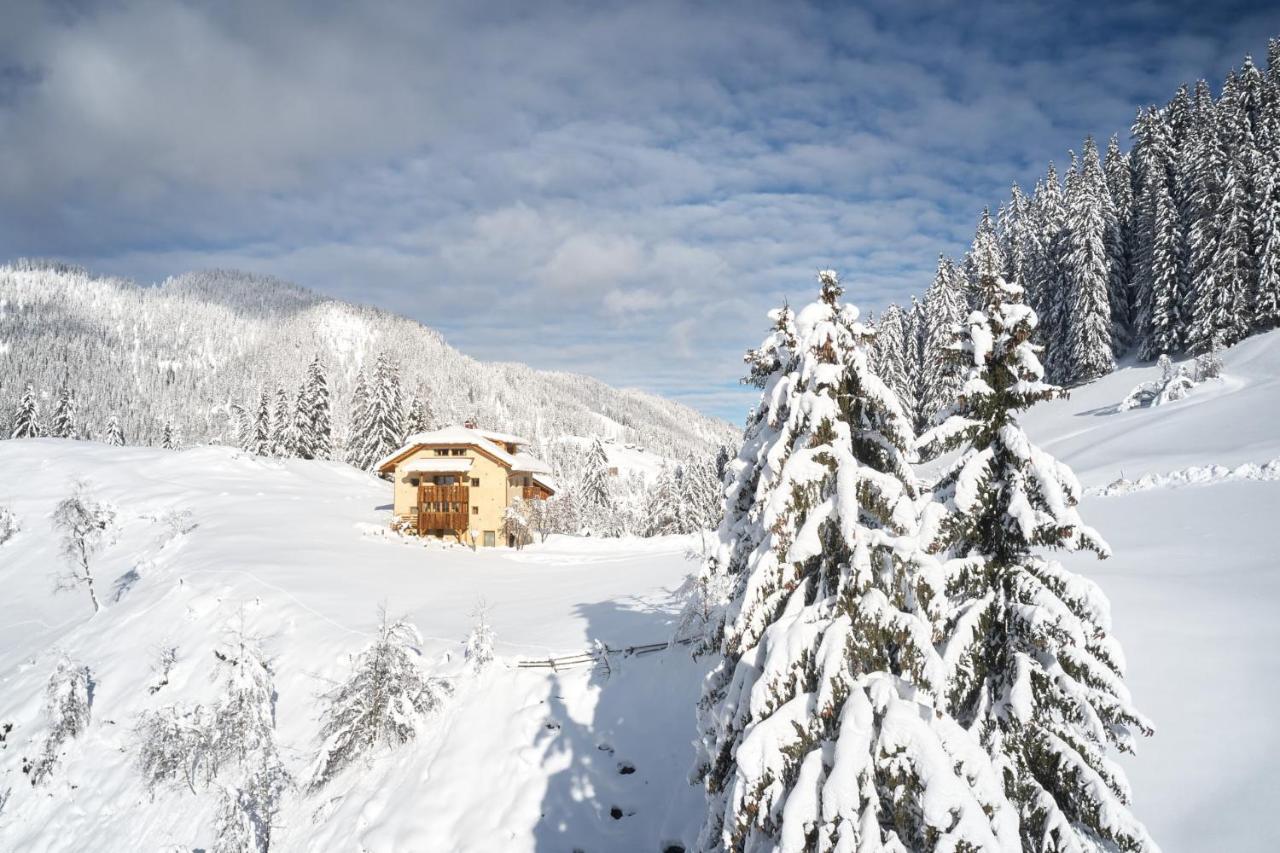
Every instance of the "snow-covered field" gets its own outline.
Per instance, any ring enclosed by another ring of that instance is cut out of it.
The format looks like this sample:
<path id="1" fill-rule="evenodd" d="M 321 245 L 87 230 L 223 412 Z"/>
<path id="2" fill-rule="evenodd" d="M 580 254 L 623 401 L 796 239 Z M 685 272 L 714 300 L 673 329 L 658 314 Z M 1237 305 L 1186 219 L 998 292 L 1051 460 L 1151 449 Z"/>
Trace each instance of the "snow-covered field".
<path id="1" fill-rule="evenodd" d="M 0 726 L 14 724 L 0 746 L 0 850 L 151 850 L 211 846 L 214 793 L 160 792 L 152 802 L 136 768 L 133 723 L 142 710 L 210 699 L 213 646 L 224 626 L 242 613 L 275 661 L 279 741 L 288 767 L 301 778 L 318 749 L 318 698 L 370 636 L 379 603 L 410 618 L 427 637 L 425 658 L 455 679 L 456 693 L 414 742 L 346 772 L 319 794 L 290 794 L 273 848 L 285 850 L 658 851 L 693 840 L 701 794 L 686 784 L 699 670 L 682 650 L 614 660 L 611 673 L 585 666 L 561 671 L 515 668 L 515 661 L 581 651 L 598 639 L 613 647 L 665 640 L 671 631 L 675 589 L 692 568 L 686 539 L 604 541 L 561 538 L 518 552 L 428 548 L 378 535 L 390 496 L 385 483 L 337 464 L 259 459 L 220 447 L 171 452 L 39 439 L 0 442 L 0 503 L 14 510 L 23 528 L 0 551 Z M 1269 816 L 1280 806 L 1276 709 L 1280 704 L 1280 560 L 1280 482 L 1268 477 L 1176 475 L 1195 466 L 1262 467 L 1280 454 L 1280 333 L 1245 342 L 1227 355 L 1227 376 L 1166 407 L 1107 413 L 1156 368 L 1126 369 L 1031 413 L 1026 424 L 1034 440 L 1073 466 L 1091 492 L 1082 510 L 1116 550 L 1108 562 L 1069 556 L 1069 566 L 1098 580 L 1112 599 L 1116 634 L 1126 647 L 1134 697 L 1159 728 L 1128 764 L 1139 814 L 1166 851 L 1280 850 L 1280 829 Z M 80 477 L 120 512 L 121 532 L 96 565 L 105 608 L 94 618 L 83 590 L 52 595 L 52 576 L 62 566 L 49 514 Z M 92 722 L 45 786 L 33 790 L 20 766 L 44 737 L 44 686 L 61 649 L 90 666 L 95 681 Z M 480 597 L 489 603 L 502 663 L 477 676 L 460 665 L 461 643 Z M 179 661 L 161 690 L 151 666 L 164 645 L 177 646 Z M 1100 494 L 1110 482 L 1147 476 L 1146 487 Z"/>

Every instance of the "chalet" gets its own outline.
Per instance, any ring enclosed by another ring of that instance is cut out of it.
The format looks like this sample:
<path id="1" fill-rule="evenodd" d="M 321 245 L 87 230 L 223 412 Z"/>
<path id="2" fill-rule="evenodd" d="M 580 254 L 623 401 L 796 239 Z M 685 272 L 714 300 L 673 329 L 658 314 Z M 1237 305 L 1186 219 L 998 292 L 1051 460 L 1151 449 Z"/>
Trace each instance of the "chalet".
<path id="1" fill-rule="evenodd" d="M 408 436 L 405 445 L 377 463 L 376 472 L 391 477 L 394 484 L 393 524 L 401 529 L 410 529 L 423 536 L 449 537 L 470 545 L 496 546 L 503 537 L 505 509 L 517 499 L 544 500 L 556 492 L 549 466 L 526 452 L 527 441 L 516 436 L 465 426 L 454 426 Z"/>

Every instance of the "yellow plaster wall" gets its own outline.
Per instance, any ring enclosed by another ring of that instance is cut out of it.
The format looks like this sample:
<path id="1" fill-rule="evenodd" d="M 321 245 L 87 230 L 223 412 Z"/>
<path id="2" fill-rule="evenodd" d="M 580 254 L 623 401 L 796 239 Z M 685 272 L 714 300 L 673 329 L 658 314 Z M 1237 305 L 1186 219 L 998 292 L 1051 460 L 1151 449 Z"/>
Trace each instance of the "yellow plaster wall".
<path id="1" fill-rule="evenodd" d="M 477 544 L 483 544 L 483 531 L 493 531 L 497 545 L 506 544 L 501 532 L 504 512 L 508 502 L 508 473 L 506 468 L 488 456 L 471 447 L 464 447 L 464 457 L 473 460 L 471 468 L 467 473 L 470 502 L 468 509 L 471 530 L 477 531 Z M 397 518 L 405 519 L 412 516 L 411 510 L 417 500 L 417 489 L 409 483 L 410 476 L 431 476 L 414 474 L 406 471 L 406 464 L 414 460 L 442 458 L 435 453 L 436 447 L 420 448 L 398 463 L 394 476 L 393 511 Z M 470 480 L 479 479 L 479 487 L 470 484 Z"/>

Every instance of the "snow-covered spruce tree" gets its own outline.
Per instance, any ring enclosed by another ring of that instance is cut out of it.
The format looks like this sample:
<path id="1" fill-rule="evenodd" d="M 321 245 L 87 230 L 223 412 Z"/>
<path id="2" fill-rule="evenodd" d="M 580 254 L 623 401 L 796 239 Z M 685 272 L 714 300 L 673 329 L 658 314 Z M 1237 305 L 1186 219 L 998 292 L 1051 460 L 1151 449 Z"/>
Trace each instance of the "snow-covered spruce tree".
<path id="1" fill-rule="evenodd" d="M 1259 214 L 1255 227 L 1254 241 L 1258 251 L 1257 294 L 1255 306 L 1255 321 L 1257 329 L 1266 330 L 1280 326 L 1280 150 L 1271 155 L 1262 189 Z"/>
<path id="2" fill-rule="evenodd" d="M 44 431 L 40 421 L 37 398 L 32 386 L 29 382 L 20 399 L 18 408 L 14 416 L 10 439 L 35 438 L 42 436 Z"/>
<path id="3" fill-rule="evenodd" d="M 105 439 L 106 444 L 119 447 L 125 445 L 125 437 L 118 417 L 114 414 L 110 416 L 106 430 Z"/>
<path id="4" fill-rule="evenodd" d="M 65 383 L 59 388 L 57 400 L 50 427 L 50 437 L 69 439 L 76 438 L 78 434 L 76 415 L 76 403 L 74 391 Z"/>
<path id="5" fill-rule="evenodd" d="M 665 464 L 648 490 L 641 534 L 649 537 L 673 534 L 681 532 L 681 498 L 676 469 Z"/>
<path id="6" fill-rule="evenodd" d="M 715 461 L 708 459 L 689 459 L 682 466 L 677 485 L 682 512 L 681 533 L 702 533 L 716 528 L 722 516 L 722 505 L 721 482 L 716 473 Z"/>
<path id="7" fill-rule="evenodd" d="M 258 456 L 269 456 L 271 451 L 271 438 L 270 434 L 271 414 L 269 398 L 264 388 L 260 395 L 257 411 L 253 421 L 253 428 L 249 440 L 248 450 Z"/>
<path id="8" fill-rule="evenodd" d="M 304 381 L 297 398 L 294 421 L 295 454 L 304 459 L 328 459 L 332 454 L 332 433 L 331 408 L 326 371 L 320 359 L 317 355 L 310 364 Z"/>
<path id="9" fill-rule="evenodd" d="M 287 458 L 294 455 L 294 439 L 292 429 L 292 413 L 286 390 L 282 387 L 277 387 L 269 428 L 269 443 L 271 455 L 281 458 Z"/>
<path id="10" fill-rule="evenodd" d="M 428 431 L 431 429 L 433 415 L 429 403 L 420 395 L 414 395 L 411 399 L 407 411 L 404 428 L 406 436 Z"/>
<path id="11" fill-rule="evenodd" d="M 1066 317 L 1069 349 L 1067 376 L 1074 382 L 1087 382 L 1111 372 L 1114 367 L 1109 291 L 1110 271 L 1106 248 L 1107 223 L 1105 217 L 1104 197 L 1107 191 L 1096 145 L 1091 137 L 1086 140 L 1079 174 L 1069 189 L 1066 252 L 1064 263 L 1065 280 L 1070 289 L 1070 309 Z"/>
<path id="12" fill-rule="evenodd" d="M 938 413 L 953 400 L 961 385 L 961 374 L 953 359 L 947 358 L 947 349 L 954 337 L 958 325 L 967 313 L 960 273 L 950 259 L 940 256 L 935 280 L 925 296 L 927 323 L 921 363 L 921 396 L 917 424 L 930 424 Z"/>
<path id="13" fill-rule="evenodd" d="M 580 483 L 579 510 L 582 521 L 594 535 L 617 535 L 616 513 L 610 480 L 610 469 L 608 456 L 599 435 L 593 437 L 592 443 L 583 461 L 583 471 Z"/>
<path id="14" fill-rule="evenodd" d="M 944 669 L 933 644 L 929 611 L 941 594 L 939 566 L 915 544 L 915 480 L 907 460 L 913 436 L 909 420 L 890 389 L 868 367 L 871 332 L 859 322 L 856 308 L 840 303 L 841 288 L 834 273 L 822 272 L 820 299 L 795 315 L 775 311 L 775 331 L 750 357 L 753 380 L 763 386 L 763 400 L 751 417 L 728 497 L 728 509 L 712 571 L 728 570 L 734 588 L 721 633 L 718 664 L 707 678 L 699 708 L 700 748 L 698 774 L 706 787 L 707 815 L 697 844 L 700 851 L 1009 849 L 1017 844 L 1017 822 L 976 739 L 938 710 Z"/>
<path id="15" fill-rule="evenodd" d="M 1120 150 L 1118 138 L 1114 133 L 1109 140 L 1103 166 L 1106 187 L 1104 213 L 1106 221 L 1105 240 L 1109 271 L 1108 282 L 1109 308 L 1112 321 L 1112 337 L 1113 353 L 1118 356 L 1128 351 L 1132 344 L 1131 292 L 1132 266 L 1131 248 L 1133 225 L 1133 179 L 1128 156 Z M 1026 281 L 1022 273 L 1006 277 L 1014 281 Z"/>
<path id="16" fill-rule="evenodd" d="M 991 277 L 982 282 L 986 307 L 972 314 L 955 353 L 968 365 L 968 379 L 949 419 L 919 441 L 929 454 L 960 448 L 960 456 L 941 474 L 922 519 L 921 536 L 946 556 L 945 684 L 939 685 L 948 714 L 979 737 L 1018 812 L 1022 848 L 1027 851 L 1100 850 L 1148 851 L 1157 849 L 1140 822 L 1130 813 L 1128 783 L 1107 750 L 1131 751 L 1135 730 L 1150 735 L 1152 725 L 1134 709 L 1123 681 L 1123 655 L 1110 634 L 1109 602 L 1096 585 L 1033 553 L 1039 547 L 1091 550 L 1106 558 L 1109 548 L 1096 532 L 1083 524 L 1075 508 L 1082 489 L 1069 468 L 1030 443 L 1019 424 L 1018 412 L 1063 392 L 1043 381 L 1043 371 L 1030 340 L 1037 316 L 1022 301 L 1022 287 Z"/>
<path id="17" fill-rule="evenodd" d="M 61 757 L 64 745 L 70 740 L 79 736 L 88 728 L 91 713 L 93 682 L 89 668 L 62 654 L 59 659 L 47 685 L 45 713 L 49 723 L 49 730 L 39 757 L 30 763 L 29 776 L 32 785 L 39 785 L 48 779 Z"/>
<path id="18" fill-rule="evenodd" d="M 412 624 L 404 620 L 390 621 L 384 609 L 380 613 L 380 624 L 375 639 L 355 657 L 351 674 L 323 698 L 321 734 L 324 742 L 311 774 L 310 791 L 319 790 L 344 768 L 381 746 L 398 746 L 412 739 L 417 733 L 423 719 L 439 708 L 453 689 L 447 680 L 428 677 L 421 664 L 421 636 Z"/>
<path id="19" fill-rule="evenodd" d="M 915 373 L 909 338 L 912 333 L 906 313 L 897 304 L 890 304 L 884 311 L 877 324 L 872 354 L 877 372 L 898 397 L 901 404 L 910 417 L 916 410 L 916 395 L 913 381 Z"/>
<path id="20" fill-rule="evenodd" d="M 463 644 L 464 657 L 472 666 L 477 673 L 488 667 L 495 659 L 496 634 L 489 620 L 489 606 L 482 598 L 472 612 L 474 623 Z"/>
<path id="21" fill-rule="evenodd" d="M 161 448 L 168 450 L 173 450 L 178 448 L 178 442 L 173 424 L 170 419 L 165 419 L 162 426 L 161 437 Z"/>
<path id="22" fill-rule="evenodd" d="M 366 386 L 363 401 L 357 400 L 354 405 L 351 435 L 349 436 L 348 453 L 349 462 L 358 467 L 369 471 L 381 459 L 399 447 L 404 437 L 403 402 L 400 388 L 398 366 L 386 352 L 378 356 L 373 378 Z"/>
<path id="23" fill-rule="evenodd" d="M 58 503 L 52 518 L 54 529 L 62 533 L 61 552 L 69 570 L 55 577 L 55 591 L 67 591 L 82 586 L 86 588 L 95 614 L 102 608 L 97 596 L 92 564 L 95 557 L 112 539 L 117 515 L 112 507 L 91 497 L 86 484 L 81 482 L 76 484 L 72 495 Z"/>

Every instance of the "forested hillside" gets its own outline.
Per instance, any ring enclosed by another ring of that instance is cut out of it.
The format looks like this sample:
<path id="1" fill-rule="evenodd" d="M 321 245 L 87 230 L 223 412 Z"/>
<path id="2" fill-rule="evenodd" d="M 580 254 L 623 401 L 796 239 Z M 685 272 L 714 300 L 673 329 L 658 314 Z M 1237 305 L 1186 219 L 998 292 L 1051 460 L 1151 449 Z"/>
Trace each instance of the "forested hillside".
<path id="1" fill-rule="evenodd" d="M 1118 136 L 1111 137 L 1104 155 L 1089 137 L 1078 154 L 1071 151 L 1064 181 L 1052 162 L 1029 195 L 1016 184 L 995 214 L 983 211 L 970 252 L 961 260 L 940 257 L 936 278 L 922 300 L 888 307 L 879 318 L 878 366 L 923 428 L 956 395 L 960 379 L 954 363 L 943 357 L 953 327 L 976 302 L 976 283 L 986 269 L 1023 284 L 1040 319 L 1036 340 L 1043 348 L 1048 380 L 1074 386 L 1114 371 L 1118 359 L 1206 353 L 1280 325 L 1280 39 L 1271 39 L 1266 72 L 1248 58 L 1227 76 L 1216 99 L 1207 80 L 1180 88 L 1166 106 L 1139 109 L 1125 152 Z"/>
<path id="2" fill-rule="evenodd" d="M 534 370 L 524 364 L 479 362 L 452 349 L 438 333 L 414 321 L 372 308 L 335 301 L 278 280 L 227 271 L 192 272 L 150 288 L 58 264 L 24 262 L 0 267 L 0 422 L 5 434 L 92 437 L 132 445 L 222 443 L 280 455 L 344 458 L 364 467 L 386 446 L 414 429 L 475 418 L 483 425 L 528 436 L 541 451 L 561 436 L 603 436 L 668 457 L 708 456 L 737 434 L 732 427 L 679 404 L 633 390 L 618 390 L 585 376 Z M 307 446 L 298 446 L 300 427 L 318 417 L 316 399 L 323 399 L 325 421 Z"/>

